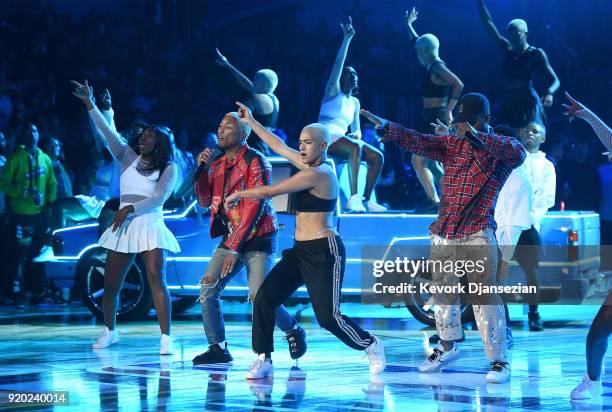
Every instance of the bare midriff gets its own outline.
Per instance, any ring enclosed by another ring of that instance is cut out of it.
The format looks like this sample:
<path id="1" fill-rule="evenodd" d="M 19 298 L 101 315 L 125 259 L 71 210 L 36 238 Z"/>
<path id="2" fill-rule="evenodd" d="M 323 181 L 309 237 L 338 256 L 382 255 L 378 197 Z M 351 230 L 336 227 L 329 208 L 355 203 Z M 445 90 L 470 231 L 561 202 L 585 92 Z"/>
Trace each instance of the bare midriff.
<path id="1" fill-rule="evenodd" d="M 338 232 L 334 229 L 333 212 L 297 212 L 296 218 L 295 235 L 295 241 L 306 241 L 338 235 Z"/>
<path id="2" fill-rule="evenodd" d="M 423 100 L 423 104 L 424 108 L 446 108 L 448 103 L 448 98 L 446 97 L 424 97 Z"/>

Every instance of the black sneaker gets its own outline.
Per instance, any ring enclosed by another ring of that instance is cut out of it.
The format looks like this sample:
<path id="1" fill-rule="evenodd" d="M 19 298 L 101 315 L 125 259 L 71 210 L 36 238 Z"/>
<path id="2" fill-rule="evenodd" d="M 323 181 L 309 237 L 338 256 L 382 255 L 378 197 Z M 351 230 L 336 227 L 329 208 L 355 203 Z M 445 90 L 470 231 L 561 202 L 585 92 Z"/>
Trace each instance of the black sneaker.
<path id="1" fill-rule="evenodd" d="M 287 341 L 289 346 L 289 350 L 291 358 L 295 360 L 298 359 L 304 355 L 307 349 L 307 346 L 305 338 L 305 333 L 304 329 L 298 326 L 297 328 L 286 332 L 285 338 Z"/>
<path id="2" fill-rule="evenodd" d="M 227 349 L 227 344 L 225 344 L 225 348 L 222 349 L 218 344 L 212 344 L 206 352 L 196 356 L 192 361 L 194 365 L 207 364 L 229 363 L 233 361 L 233 358 Z"/>
<path id="3" fill-rule="evenodd" d="M 532 331 L 543 331 L 544 328 L 540 317 L 539 312 L 529 312 L 528 315 L 528 322 L 529 330 Z"/>

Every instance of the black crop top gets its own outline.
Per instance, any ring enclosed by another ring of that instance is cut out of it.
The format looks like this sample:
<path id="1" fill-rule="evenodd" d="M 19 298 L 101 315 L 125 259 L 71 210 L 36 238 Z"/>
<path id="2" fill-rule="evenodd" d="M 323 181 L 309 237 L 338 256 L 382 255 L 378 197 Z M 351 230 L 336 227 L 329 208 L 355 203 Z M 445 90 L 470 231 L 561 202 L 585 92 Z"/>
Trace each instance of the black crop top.
<path id="1" fill-rule="evenodd" d="M 295 198 L 295 210 L 303 212 L 332 212 L 335 210 L 337 199 L 324 199 L 314 195 L 308 190 L 303 190 L 296 193 Z"/>
<path id="2" fill-rule="evenodd" d="M 431 80 L 432 69 L 435 64 L 446 64 L 440 60 L 431 64 L 424 77 L 421 82 L 421 92 L 423 98 L 442 98 L 449 97 L 451 89 L 450 85 L 439 85 L 435 83 Z"/>
<path id="3" fill-rule="evenodd" d="M 276 103 L 276 99 L 272 93 L 267 94 L 267 96 L 271 98 L 273 106 L 273 110 L 268 114 L 257 114 L 253 113 L 253 117 L 263 126 L 267 128 L 277 128 L 277 123 L 279 112 L 279 108 Z"/>

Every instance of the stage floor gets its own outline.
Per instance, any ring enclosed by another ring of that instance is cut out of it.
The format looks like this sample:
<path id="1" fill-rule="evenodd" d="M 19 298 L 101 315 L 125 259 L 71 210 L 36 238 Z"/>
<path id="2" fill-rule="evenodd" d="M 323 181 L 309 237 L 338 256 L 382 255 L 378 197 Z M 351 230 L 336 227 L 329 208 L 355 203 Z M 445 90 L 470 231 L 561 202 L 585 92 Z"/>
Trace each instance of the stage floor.
<path id="1" fill-rule="evenodd" d="M 419 375 L 417 367 L 424 357 L 424 331 L 431 334 L 432 330 L 415 321 L 404 308 L 386 309 L 356 304 L 343 304 L 343 312 L 359 318 L 362 325 L 381 337 L 386 349 L 388 365 L 384 374 L 371 378 L 363 354 L 347 348 L 312 321 L 310 308 L 301 308 L 302 325 L 307 329 L 308 351 L 298 364 L 291 362 L 281 332 L 275 336 L 274 378 L 251 382 L 245 380 L 244 375 L 254 356 L 250 349 L 250 324 L 246 316 L 249 307 L 245 304 L 227 304 L 230 320 L 226 323 L 229 348 L 235 359 L 232 367 L 192 367 L 191 358 L 207 349 L 197 307 L 173 321 L 176 355 L 158 356 L 159 334 L 154 318 L 142 322 L 118 324 L 122 341 L 107 350 L 92 351 L 91 344 L 101 331 L 85 309 L 77 306 L 31 308 L 19 311 L 0 306 L 0 392 L 19 391 L 69 391 L 69 405 L 54 407 L 56 411 L 212 410 L 311 411 L 424 411 L 579 410 L 612 410 L 612 379 L 604 373 L 604 396 L 585 402 L 570 402 L 569 393 L 578 384 L 585 370 L 584 343 L 589 325 L 598 308 L 594 306 L 572 307 L 543 307 L 541 311 L 546 327 L 545 332 L 531 333 L 525 329 L 526 318 L 521 307 L 511 307 L 515 344 L 511 352 L 512 376 L 510 383 L 499 385 L 486 384 L 485 377 L 488 367 L 477 331 L 466 331 L 467 339 L 461 346 L 462 358 L 442 373 Z M 609 352 L 604 365 L 609 371 L 612 366 L 612 357 Z M 0 408 L 15 410 L 15 405 L 3 404 Z"/>

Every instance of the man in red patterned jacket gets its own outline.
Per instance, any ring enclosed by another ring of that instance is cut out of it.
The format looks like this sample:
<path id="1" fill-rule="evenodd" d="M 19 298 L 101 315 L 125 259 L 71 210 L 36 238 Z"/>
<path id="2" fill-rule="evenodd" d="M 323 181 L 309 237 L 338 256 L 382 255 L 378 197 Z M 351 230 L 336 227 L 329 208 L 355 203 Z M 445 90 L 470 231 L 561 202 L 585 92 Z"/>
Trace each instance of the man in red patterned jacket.
<path id="1" fill-rule="evenodd" d="M 443 164 L 445 174 L 442 184 L 442 194 L 438 217 L 430 227 L 431 247 L 430 261 L 444 263 L 444 269 L 433 269 L 431 285 L 446 287 L 458 292 L 443 292 L 433 293 L 431 303 L 435 304 L 436 327 L 440 338 L 440 344 L 418 369 L 424 373 L 438 371 L 457 359 L 460 354 L 455 341 L 461 338 L 462 331 L 458 291 L 463 291 L 459 277 L 466 275 L 470 291 L 469 295 L 476 320 L 491 368 L 487 375 L 487 383 L 503 383 L 511 376 L 507 355 L 506 326 L 501 296 L 494 292 L 481 295 L 471 292 L 473 286 L 484 286 L 496 291 L 497 245 L 495 235 L 494 209 L 499 192 L 513 169 L 522 164 L 527 154 L 520 142 L 514 138 L 495 135 L 489 125 L 490 109 L 488 99 L 480 93 L 468 93 L 459 100 L 452 130 L 440 123 L 436 126 L 436 135 L 421 134 L 363 111 L 363 115 L 374 123 L 383 136 L 383 141 L 393 142 L 403 149 L 427 158 L 439 161 Z M 471 261 L 479 270 L 464 270 L 463 264 Z M 447 270 L 446 262 L 454 263 Z"/>
<path id="2" fill-rule="evenodd" d="M 220 294 L 227 284 L 242 268 L 246 267 L 249 283 L 249 301 L 253 301 L 261 284 L 273 265 L 277 246 L 278 224 L 270 199 L 242 199 L 236 208 L 224 209 L 224 198 L 237 191 L 271 184 L 271 165 L 261 153 L 245 144 L 251 129 L 241 121 L 237 113 L 232 112 L 225 115 L 218 128 L 218 146 L 224 153 L 212 160 L 212 151 L 208 148 L 198 155 L 198 173 L 195 184 L 196 196 L 201 207 L 210 207 L 211 224 L 210 233 L 212 238 L 222 236 L 222 240 L 214 253 L 200 282 L 201 290 L 200 297 L 204 327 L 210 349 L 192 359 L 194 364 L 230 363 L 233 359 L 225 342 L 225 331 L 221 307 Z M 306 352 L 305 334 L 285 308 L 281 305 L 276 312 L 276 325 L 286 333 L 291 357 L 296 360 Z"/>

